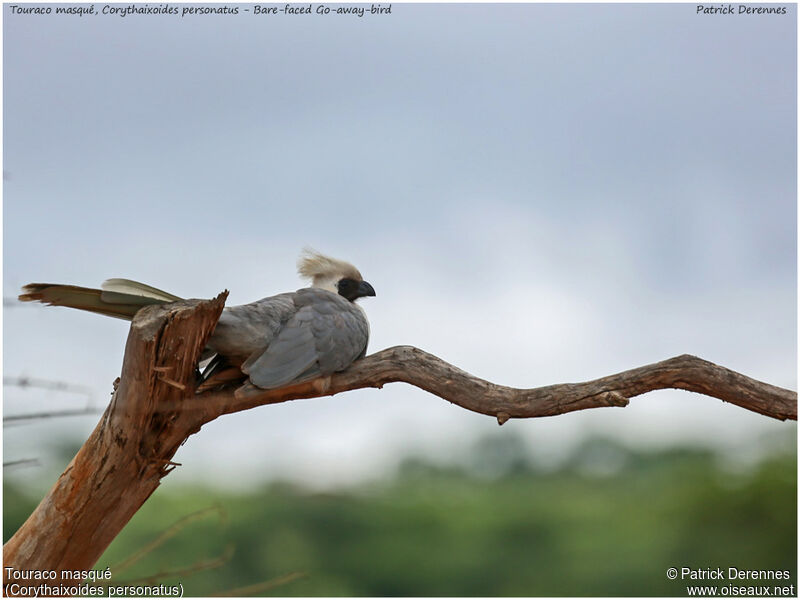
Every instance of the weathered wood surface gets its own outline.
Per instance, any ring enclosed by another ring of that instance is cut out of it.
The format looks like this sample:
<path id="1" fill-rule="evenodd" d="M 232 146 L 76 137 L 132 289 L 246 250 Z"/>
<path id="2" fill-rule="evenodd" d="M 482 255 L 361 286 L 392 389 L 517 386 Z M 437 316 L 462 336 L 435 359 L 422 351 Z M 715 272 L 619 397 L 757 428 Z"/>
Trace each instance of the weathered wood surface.
<path id="1" fill-rule="evenodd" d="M 226 293 L 211 301 L 189 301 L 145 308 L 135 317 L 129 333 L 121 377 L 109 405 L 95 429 L 52 488 L 27 520 L 3 548 L 3 566 L 26 571 L 55 570 L 60 577 L 44 582 L 29 576 L 17 582 L 30 585 L 62 583 L 61 570 L 89 570 L 114 538 L 158 486 L 160 481 L 173 467 L 169 462 L 180 444 L 203 423 L 198 413 L 181 409 L 183 399 L 193 395 L 196 365 L 200 353 L 215 326 L 224 305 Z M 4 569 L 4 587 L 11 582 Z"/>

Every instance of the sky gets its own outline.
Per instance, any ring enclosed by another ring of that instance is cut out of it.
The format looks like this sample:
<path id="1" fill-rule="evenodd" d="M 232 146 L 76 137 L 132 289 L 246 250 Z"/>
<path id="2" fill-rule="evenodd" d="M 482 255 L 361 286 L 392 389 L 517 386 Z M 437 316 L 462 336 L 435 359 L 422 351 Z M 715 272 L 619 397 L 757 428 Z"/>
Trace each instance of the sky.
<path id="1" fill-rule="evenodd" d="M 402 343 L 420 347 L 479 377 L 518 388 L 587 380 L 689 352 L 760 380 L 797 389 L 796 6 L 786 5 L 787 15 L 703 15 L 691 4 L 391 4 L 391 13 L 378 15 L 144 15 L 30 15 L 3 6 L 3 195 L 4 377 L 28 376 L 89 387 L 92 406 L 103 409 L 120 369 L 128 323 L 77 311 L 17 304 L 13 300 L 22 284 L 41 281 L 96 286 L 109 277 L 134 278 L 185 297 L 211 297 L 229 288 L 231 305 L 302 287 L 294 262 L 305 244 L 356 264 L 378 295 L 361 301 L 371 322 L 370 352 Z M 740 461 L 754 460 L 787 425 L 687 391 L 658 391 L 634 399 L 626 409 L 606 408 L 535 420 L 513 420 L 502 426 L 405 384 L 265 407 L 217 419 L 179 449 L 170 482 L 244 487 L 278 477 L 320 488 L 387 476 L 409 454 L 454 464 L 485 435 L 520 435 L 540 464 L 555 464 L 584 439 L 600 435 L 643 447 L 707 444 Z M 99 416 L 93 415 L 4 428 L 4 461 L 33 457 L 60 469 L 52 449 L 87 438 Z M 87 396 L 5 386 L 4 415 L 84 406 Z"/>

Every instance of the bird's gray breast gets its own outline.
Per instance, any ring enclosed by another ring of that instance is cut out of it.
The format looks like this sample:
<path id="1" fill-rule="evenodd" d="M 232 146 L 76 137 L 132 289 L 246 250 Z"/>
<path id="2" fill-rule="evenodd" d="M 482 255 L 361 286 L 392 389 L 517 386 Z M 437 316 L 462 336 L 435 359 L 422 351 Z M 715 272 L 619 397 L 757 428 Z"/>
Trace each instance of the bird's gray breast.
<path id="1" fill-rule="evenodd" d="M 293 293 L 282 294 L 224 311 L 208 346 L 224 356 L 245 359 L 242 368 L 254 385 L 266 389 L 274 388 L 343 370 L 365 353 L 369 335 L 369 325 L 361 308 L 337 294 L 317 288 L 305 288 Z"/>

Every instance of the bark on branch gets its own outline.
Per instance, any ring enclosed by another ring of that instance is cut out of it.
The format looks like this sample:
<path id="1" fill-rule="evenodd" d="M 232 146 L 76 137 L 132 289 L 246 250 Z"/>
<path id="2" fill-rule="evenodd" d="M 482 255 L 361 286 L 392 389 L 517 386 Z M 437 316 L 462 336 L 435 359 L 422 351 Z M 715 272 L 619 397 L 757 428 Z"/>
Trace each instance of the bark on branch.
<path id="1" fill-rule="evenodd" d="M 382 388 L 386 383 L 405 382 L 425 390 L 463 408 L 502 419 L 552 416 L 585 409 L 611 406 L 627 406 L 630 398 L 654 390 L 671 388 L 682 389 L 708 395 L 779 420 L 797 419 L 797 393 L 758 381 L 692 355 L 684 355 L 583 383 L 559 384 L 529 389 L 518 389 L 495 384 L 473 376 L 426 352 L 412 346 L 396 346 L 373 354 L 354 364 L 346 371 L 296 386 L 267 391 L 261 390 L 247 383 L 237 389 L 231 398 L 209 397 L 210 404 L 218 406 L 223 414 L 293 399 L 317 397 L 365 387 Z"/>
<path id="2" fill-rule="evenodd" d="M 145 308 L 137 314 L 131 326 L 120 380 L 108 408 L 90 437 L 34 512 L 4 547 L 4 566 L 19 572 L 12 576 L 4 569 L 4 592 L 10 583 L 41 584 L 34 571 L 55 570 L 58 576 L 47 584 L 76 583 L 62 576 L 62 570 L 89 570 L 118 533 L 174 467 L 172 459 L 179 446 L 206 423 L 224 414 L 296 399 L 326 396 L 360 388 L 379 388 L 390 382 L 407 382 L 466 409 L 496 417 L 500 425 L 510 418 L 551 416 L 590 408 L 627 405 L 630 398 L 656 389 L 677 388 L 705 394 L 776 419 L 797 419 L 797 393 L 758 381 L 696 357 L 684 355 L 587 382 L 526 389 L 509 388 L 479 379 L 415 347 L 403 346 L 389 348 L 362 359 L 343 372 L 268 392 L 249 385 L 195 394 L 197 360 L 221 313 L 227 292 L 212 300 L 192 300 Z"/>

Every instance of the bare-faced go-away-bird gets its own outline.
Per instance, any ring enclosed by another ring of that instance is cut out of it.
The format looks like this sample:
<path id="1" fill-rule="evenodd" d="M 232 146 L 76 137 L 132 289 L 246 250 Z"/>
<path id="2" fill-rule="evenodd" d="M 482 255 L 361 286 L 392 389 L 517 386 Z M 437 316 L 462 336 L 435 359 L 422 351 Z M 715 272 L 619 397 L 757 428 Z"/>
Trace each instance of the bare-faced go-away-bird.
<path id="1" fill-rule="evenodd" d="M 272 296 L 247 304 L 224 309 L 203 353 L 203 359 L 212 358 L 212 364 L 238 368 L 260 389 L 273 389 L 341 371 L 365 355 L 369 336 L 369 325 L 364 311 L 355 301 L 364 296 L 376 296 L 373 288 L 353 265 L 306 248 L 298 261 L 298 273 L 311 281 L 311 287 Z M 101 290 L 68 285 L 35 283 L 24 286 L 20 301 L 38 301 L 46 304 L 69 307 L 129 320 L 144 306 L 182 300 L 169 293 L 128 279 L 111 279 L 104 282 Z"/>

